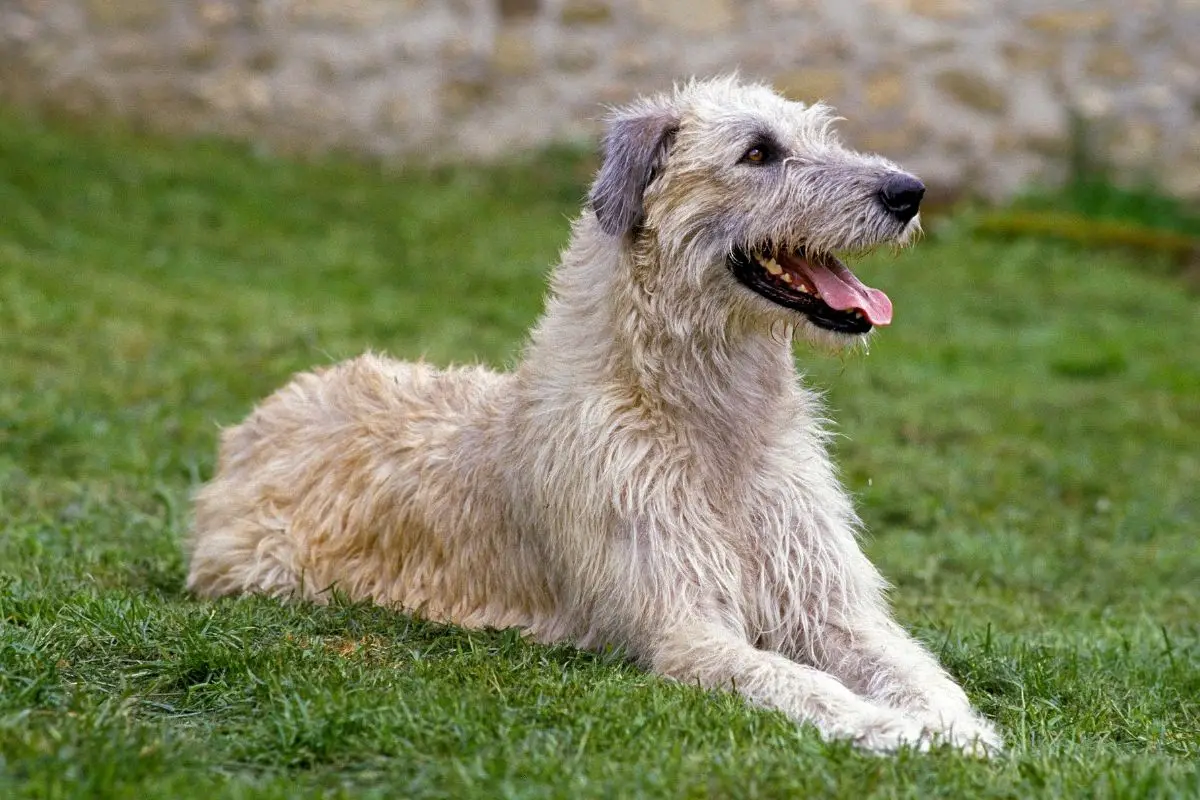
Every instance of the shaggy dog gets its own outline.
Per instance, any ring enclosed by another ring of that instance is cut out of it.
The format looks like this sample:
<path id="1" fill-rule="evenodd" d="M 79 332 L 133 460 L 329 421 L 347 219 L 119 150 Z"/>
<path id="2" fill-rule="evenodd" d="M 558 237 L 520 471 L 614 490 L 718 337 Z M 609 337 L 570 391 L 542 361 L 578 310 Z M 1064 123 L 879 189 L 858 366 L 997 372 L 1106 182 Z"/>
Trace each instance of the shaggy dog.
<path id="1" fill-rule="evenodd" d="M 445 370 L 368 355 L 295 378 L 222 436 L 217 474 L 197 495 L 188 587 L 204 597 L 250 592 L 320 601 L 330 589 L 468 628 L 520 626 L 538 641 L 619 646 L 649 670 L 678 680 L 727 689 L 873 751 L 941 742 L 980 755 L 999 748 L 997 732 L 972 710 L 962 689 L 889 616 L 882 579 L 857 545 L 858 519 L 830 461 L 819 399 L 798 384 L 791 347 L 797 336 L 825 346 L 852 346 L 892 317 L 888 296 L 863 284 L 834 253 L 906 242 L 915 229 L 923 185 L 887 160 L 846 150 L 832 134 L 830 108 L 786 101 L 766 87 L 729 78 L 693 83 L 617 111 L 609 118 L 601 168 L 553 277 L 548 303 L 515 373 L 500 374 L 478 367 Z"/>

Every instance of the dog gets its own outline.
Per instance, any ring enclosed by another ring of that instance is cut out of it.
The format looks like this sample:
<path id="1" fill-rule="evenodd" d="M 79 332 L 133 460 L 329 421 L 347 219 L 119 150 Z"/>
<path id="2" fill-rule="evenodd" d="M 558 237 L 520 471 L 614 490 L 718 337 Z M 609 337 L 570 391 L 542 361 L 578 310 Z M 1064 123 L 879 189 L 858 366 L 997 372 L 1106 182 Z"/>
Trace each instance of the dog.
<path id="1" fill-rule="evenodd" d="M 546 308 L 514 373 L 500 374 L 478 366 L 440 370 L 371 354 L 298 376 L 222 435 L 216 475 L 197 494 L 187 587 L 204 598 L 247 592 L 322 602 L 330 590 L 469 628 L 518 626 L 536 641 L 619 647 L 644 668 L 679 681 L 725 689 L 873 752 L 944 745 L 978 756 L 998 752 L 1002 740 L 933 657 L 892 619 L 884 596 L 885 582 L 857 545 L 860 523 L 827 453 L 828 436 L 819 397 L 799 384 L 791 347 L 797 337 L 822 347 L 853 348 L 893 316 L 888 295 L 861 282 L 836 254 L 907 243 L 918 229 L 923 184 L 885 158 L 851 151 L 837 141 L 830 107 L 787 101 L 767 87 L 729 77 L 688 83 L 613 111 L 607 121 L 601 166 L 552 279 Z"/>

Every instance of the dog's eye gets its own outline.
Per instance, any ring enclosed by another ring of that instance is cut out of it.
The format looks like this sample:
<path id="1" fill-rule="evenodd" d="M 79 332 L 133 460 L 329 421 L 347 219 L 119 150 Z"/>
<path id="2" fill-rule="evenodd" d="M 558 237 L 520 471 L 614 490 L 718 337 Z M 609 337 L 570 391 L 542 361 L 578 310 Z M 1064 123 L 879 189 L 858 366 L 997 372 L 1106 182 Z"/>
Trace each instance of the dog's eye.
<path id="1" fill-rule="evenodd" d="M 752 164 L 760 165 L 768 163 L 773 160 L 774 154 L 770 147 L 759 144 L 748 149 L 742 158 L 742 162 Z"/>

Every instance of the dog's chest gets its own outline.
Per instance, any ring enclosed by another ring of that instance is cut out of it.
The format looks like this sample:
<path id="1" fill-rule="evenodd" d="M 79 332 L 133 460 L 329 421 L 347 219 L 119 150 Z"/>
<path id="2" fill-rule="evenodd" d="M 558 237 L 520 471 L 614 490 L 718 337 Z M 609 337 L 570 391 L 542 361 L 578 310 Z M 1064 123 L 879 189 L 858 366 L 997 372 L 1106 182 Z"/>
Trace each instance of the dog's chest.
<path id="1" fill-rule="evenodd" d="M 740 602 L 745 622 L 753 636 L 768 645 L 782 646 L 819 621 L 831 597 L 843 593 L 842 583 L 857 546 L 854 535 L 854 513 L 848 497 L 837 482 L 822 446 L 812 440 L 797 442 L 789 452 L 772 454 L 746 483 L 738 507 L 738 519 L 727 523 L 739 529 L 742 577 Z"/>

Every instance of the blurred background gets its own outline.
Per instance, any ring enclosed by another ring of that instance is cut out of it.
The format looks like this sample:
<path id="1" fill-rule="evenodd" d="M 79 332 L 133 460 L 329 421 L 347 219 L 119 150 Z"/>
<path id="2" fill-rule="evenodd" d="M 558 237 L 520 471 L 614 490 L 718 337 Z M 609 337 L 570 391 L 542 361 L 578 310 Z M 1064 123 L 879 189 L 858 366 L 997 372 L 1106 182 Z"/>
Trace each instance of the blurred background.
<path id="1" fill-rule="evenodd" d="M 740 70 L 747 77 L 766 79 L 795 99 L 831 101 L 848 120 L 841 128 L 852 144 L 899 158 L 940 195 L 968 193 L 997 199 L 1033 182 L 1057 183 L 1082 154 L 1100 160 L 1119 176 L 1157 183 L 1174 196 L 1200 197 L 1200 0 L 498 0 L 6 0 L 0 4 L 0 98 L 82 115 L 115 115 L 163 131 L 243 136 L 289 153 L 342 149 L 400 159 L 456 160 L 495 157 L 555 142 L 589 140 L 596 131 L 600 103 L 616 103 L 687 76 Z"/>

